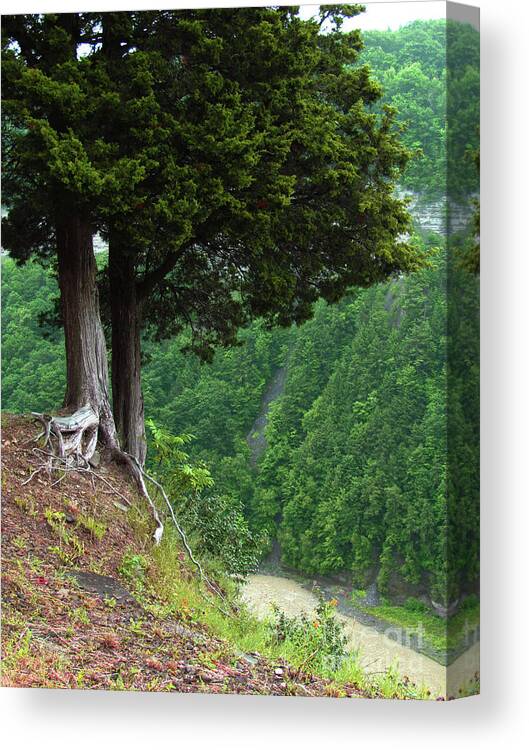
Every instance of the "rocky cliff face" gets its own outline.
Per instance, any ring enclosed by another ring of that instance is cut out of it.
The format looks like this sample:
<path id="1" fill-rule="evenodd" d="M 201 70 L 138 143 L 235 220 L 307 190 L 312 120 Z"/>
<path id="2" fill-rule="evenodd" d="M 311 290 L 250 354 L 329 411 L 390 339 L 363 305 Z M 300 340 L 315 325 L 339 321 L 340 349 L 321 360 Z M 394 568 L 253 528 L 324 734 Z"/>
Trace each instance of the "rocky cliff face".
<path id="1" fill-rule="evenodd" d="M 446 236 L 448 232 L 453 233 L 463 230 L 468 224 L 472 216 L 473 210 L 471 201 L 460 203 L 449 200 L 445 197 L 435 200 L 429 200 L 422 197 L 418 194 L 410 191 L 401 191 L 400 196 L 411 198 L 410 212 L 418 229 L 427 232 L 433 232 Z"/>
<path id="2" fill-rule="evenodd" d="M 260 411 L 246 439 L 251 451 L 251 462 L 254 467 L 265 450 L 267 446 L 265 432 L 270 406 L 274 400 L 280 396 L 283 392 L 286 380 L 286 367 L 279 367 L 272 380 L 267 387 L 262 399 L 261 404 Z"/>

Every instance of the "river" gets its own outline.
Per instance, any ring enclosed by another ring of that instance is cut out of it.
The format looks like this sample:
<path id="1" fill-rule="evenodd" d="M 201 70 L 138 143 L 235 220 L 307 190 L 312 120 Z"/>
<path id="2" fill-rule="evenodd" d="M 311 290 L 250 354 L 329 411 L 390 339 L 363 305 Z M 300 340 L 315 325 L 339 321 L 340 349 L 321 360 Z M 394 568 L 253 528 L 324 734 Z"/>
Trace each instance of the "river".
<path id="1" fill-rule="evenodd" d="M 457 696 L 459 689 L 467 686 L 479 670 L 479 642 L 475 643 L 447 667 L 442 665 L 425 655 L 414 650 L 395 638 L 399 633 L 395 627 L 384 633 L 361 623 L 353 617 L 337 612 L 345 627 L 345 631 L 351 651 L 357 651 L 360 663 L 368 673 L 382 672 L 395 665 L 399 673 L 418 685 L 424 685 L 430 692 L 432 697 L 443 696 Z M 248 577 L 242 591 L 242 597 L 249 608 L 258 618 L 263 619 L 270 615 L 272 602 L 288 615 L 295 616 L 303 612 L 310 614 L 315 610 L 317 603 L 316 596 L 296 581 L 285 577 L 263 574 L 256 574 Z"/>
<path id="2" fill-rule="evenodd" d="M 401 629 L 392 626 L 382 630 L 359 621 L 353 616 L 337 610 L 337 615 L 343 622 L 351 651 L 357 652 L 360 663 L 368 673 L 382 672 L 393 666 L 397 667 L 399 673 L 418 685 L 426 687 L 433 696 L 457 696 L 460 689 L 466 690 L 479 672 L 479 640 L 477 639 L 447 667 L 411 647 Z M 314 594 L 299 582 L 283 575 L 269 574 L 267 565 L 262 573 L 249 576 L 241 591 L 243 599 L 254 614 L 262 620 L 271 614 L 271 604 L 274 603 L 288 615 L 310 614 L 317 607 L 317 600 Z M 246 438 L 251 452 L 251 462 L 254 467 L 266 449 L 266 425 L 271 404 L 283 391 L 286 380 L 286 367 L 280 367 L 264 393 L 259 414 Z M 411 212 L 418 227 L 424 230 L 447 234 L 446 206 L 443 201 L 422 201 L 419 195 L 400 190 L 400 195 L 408 195 L 411 199 Z M 458 231 L 468 223 L 470 213 L 468 205 L 462 206 L 450 205 L 450 231 Z M 274 546 L 272 570 L 281 568 L 278 543 Z"/>

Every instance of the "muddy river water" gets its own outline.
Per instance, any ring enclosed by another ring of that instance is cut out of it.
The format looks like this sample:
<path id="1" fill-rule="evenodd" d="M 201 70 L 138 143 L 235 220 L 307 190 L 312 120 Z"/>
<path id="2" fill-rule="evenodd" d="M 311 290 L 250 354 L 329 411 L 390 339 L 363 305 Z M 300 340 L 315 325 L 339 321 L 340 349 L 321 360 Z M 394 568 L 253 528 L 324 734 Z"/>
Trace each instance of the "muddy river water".
<path id="1" fill-rule="evenodd" d="M 393 665 L 397 667 L 399 673 L 408 676 L 411 681 L 428 688 L 433 696 L 457 695 L 459 688 L 464 688 L 479 670 L 479 642 L 475 643 L 461 655 L 447 668 L 425 655 L 405 645 L 396 628 L 381 633 L 375 628 L 361 623 L 353 617 L 337 612 L 337 616 L 343 621 L 350 650 L 358 651 L 360 663 L 367 672 L 381 672 Z M 293 616 L 304 613 L 311 614 L 317 605 L 317 600 L 314 594 L 292 579 L 272 575 L 257 574 L 249 576 L 241 595 L 252 612 L 258 617 L 264 619 L 271 614 L 271 604 L 274 603 L 288 615 Z"/>

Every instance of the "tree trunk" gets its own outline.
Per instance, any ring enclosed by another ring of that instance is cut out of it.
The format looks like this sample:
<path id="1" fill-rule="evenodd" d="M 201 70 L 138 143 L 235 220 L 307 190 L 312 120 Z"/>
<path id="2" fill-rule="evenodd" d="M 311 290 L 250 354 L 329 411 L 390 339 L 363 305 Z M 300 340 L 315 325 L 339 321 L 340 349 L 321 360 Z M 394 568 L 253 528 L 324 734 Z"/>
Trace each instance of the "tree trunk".
<path id="1" fill-rule="evenodd" d="M 73 214 L 59 219 L 56 226 L 57 236 L 58 270 L 66 354 L 66 380 L 67 384 L 64 405 L 68 410 L 75 411 L 89 405 L 99 419 L 99 437 L 111 450 L 118 447 L 116 431 L 108 393 L 108 367 L 106 347 L 99 311 L 99 301 L 96 279 L 96 264 L 93 250 L 92 229 L 90 223 L 80 216 Z"/>
<path id="2" fill-rule="evenodd" d="M 114 417 L 122 449 L 136 458 L 140 465 L 144 465 L 147 449 L 144 424 L 144 407 L 141 382 L 141 304 L 138 297 L 134 261 L 119 244 L 119 238 L 111 233 L 109 240 L 109 264 L 112 334 L 112 388 Z"/>

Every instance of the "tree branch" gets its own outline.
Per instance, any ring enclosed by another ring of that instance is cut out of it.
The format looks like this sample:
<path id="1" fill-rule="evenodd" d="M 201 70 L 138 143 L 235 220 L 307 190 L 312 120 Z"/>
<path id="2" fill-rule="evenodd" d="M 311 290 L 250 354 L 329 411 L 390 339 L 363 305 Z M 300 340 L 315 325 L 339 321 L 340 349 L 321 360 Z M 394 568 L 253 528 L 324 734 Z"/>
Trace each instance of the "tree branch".
<path id="1" fill-rule="evenodd" d="M 156 268 L 144 275 L 142 279 L 137 285 L 137 296 L 139 301 L 144 300 L 161 281 L 173 270 L 177 263 L 189 246 L 187 245 L 178 250 L 167 254 L 162 263 Z"/>

